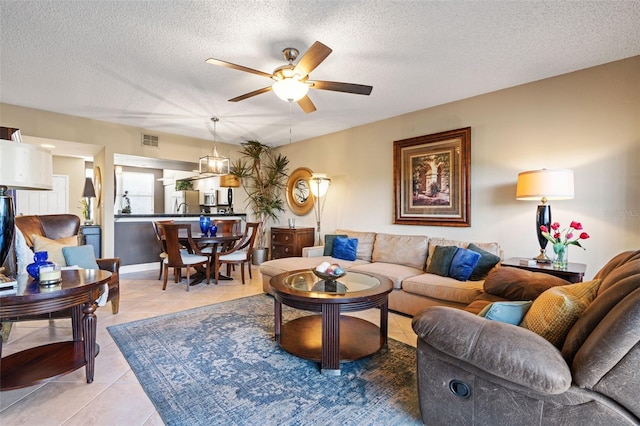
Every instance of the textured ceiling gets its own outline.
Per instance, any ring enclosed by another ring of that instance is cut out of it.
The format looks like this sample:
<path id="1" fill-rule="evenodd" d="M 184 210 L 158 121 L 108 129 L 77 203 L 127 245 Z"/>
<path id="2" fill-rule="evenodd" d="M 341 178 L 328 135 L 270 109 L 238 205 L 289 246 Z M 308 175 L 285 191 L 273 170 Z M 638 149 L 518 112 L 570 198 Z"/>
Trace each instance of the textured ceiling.
<path id="1" fill-rule="evenodd" d="M 640 1 L 581 2 L 503 1 L 280 1 L 10 1 L 0 0 L 0 102 L 12 104 L 211 140 L 214 134 L 210 116 L 220 116 L 215 139 L 234 144 L 250 138 L 276 145 L 289 143 L 390 117 L 640 54 Z M 311 89 L 309 96 L 319 110 L 305 115 L 296 104 L 290 106 L 269 92 L 234 104 L 226 100 L 269 85 L 270 80 L 260 76 L 206 64 L 206 58 L 213 57 L 270 73 L 285 62 L 280 51 L 292 46 L 303 52 L 317 39 L 333 49 L 333 53 L 310 75 L 314 79 L 373 85 L 370 97 Z"/>

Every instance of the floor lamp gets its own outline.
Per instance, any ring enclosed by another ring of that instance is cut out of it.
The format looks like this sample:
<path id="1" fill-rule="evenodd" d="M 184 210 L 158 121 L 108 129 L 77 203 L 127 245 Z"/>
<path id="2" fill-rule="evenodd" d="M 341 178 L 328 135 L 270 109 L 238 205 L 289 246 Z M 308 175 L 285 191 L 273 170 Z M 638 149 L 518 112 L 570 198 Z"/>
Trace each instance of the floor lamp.
<path id="1" fill-rule="evenodd" d="M 552 222 L 550 205 L 546 202 L 550 200 L 557 200 L 572 199 L 574 196 L 574 182 L 573 171 L 565 169 L 551 170 L 544 169 L 540 170 L 528 171 L 519 173 L 517 182 L 516 197 L 517 200 L 541 200 L 541 204 L 538 205 L 536 217 L 536 228 L 537 236 L 540 247 L 540 254 L 532 259 L 540 263 L 551 263 L 551 260 L 546 255 L 545 249 L 548 242 L 542 234 L 540 227 L 544 226 L 549 229 Z"/>
<path id="2" fill-rule="evenodd" d="M 13 244 L 15 225 L 15 212 L 13 199 L 8 189 L 23 190 L 35 190 L 52 189 L 52 156 L 50 151 L 40 147 L 10 140 L 0 140 L 0 191 L 0 267 L 4 264 Z M 6 275 L 10 275 L 8 270 Z"/>
<path id="3" fill-rule="evenodd" d="M 312 173 L 312 175 L 309 179 L 309 186 L 314 198 L 314 209 L 317 226 L 317 231 L 316 244 L 323 245 L 323 242 L 321 236 L 321 218 L 324 207 L 326 201 L 326 197 L 331 181 L 325 173 Z"/>

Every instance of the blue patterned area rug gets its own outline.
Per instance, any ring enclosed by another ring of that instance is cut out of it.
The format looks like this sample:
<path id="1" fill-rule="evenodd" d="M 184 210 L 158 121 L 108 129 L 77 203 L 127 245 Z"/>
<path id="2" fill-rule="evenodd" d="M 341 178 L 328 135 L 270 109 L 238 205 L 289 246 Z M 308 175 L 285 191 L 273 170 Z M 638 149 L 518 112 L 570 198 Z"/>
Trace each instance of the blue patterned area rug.
<path id="1" fill-rule="evenodd" d="M 321 375 L 317 364 L 294 356 L 281 349 L 274 339 L 273 297 L 258 295 L 186 311 L 108 327 L 109 331 L 165 423 L 169 425 L 404 425 L 420 424 L 417 397 L 415 348 L 391 339 L 387 348 L 369 357 L 353 362 L 341 363 L 341 376 Z M 308 313 L 283 306 L 283 320 L 287 321 Z"/>

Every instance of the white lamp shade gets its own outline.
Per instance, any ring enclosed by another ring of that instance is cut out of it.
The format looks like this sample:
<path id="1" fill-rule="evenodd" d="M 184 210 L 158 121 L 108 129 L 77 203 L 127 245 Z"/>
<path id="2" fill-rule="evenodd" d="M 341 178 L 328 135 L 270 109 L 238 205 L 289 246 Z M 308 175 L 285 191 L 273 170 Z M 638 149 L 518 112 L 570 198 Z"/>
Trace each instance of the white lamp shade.
<path id="1" fill-rule="evenodd" d="M 574 199 L 574 176 L 572 170 L 564 169 L 559 169 L 553 170 L 543 169 L 541 170 L 527 171 L 519 173 L 518 176 L 516 195 L 517 200 L 539 200 L 543 199 L 550 200 Z"/>
<path id="2" fill-rule="evenodd" d="M 9 187 L 10 189 L 25 190 L 30 190 L 34 189 L 43 190 L 52 190 L 52 155 L 50 151 L 38 146 L 6 140 L 0 140 L 0 184 Z"/>
<path id="3" fill-rule="evenodd" d="M 304 97 L 308 93 L 309 87 L 308 85 L 294 78 L 284 78 L 284 79 L 277 81 L 272 85 L 272 89 L 280 99 L 290 102 L 294 102 L 299 100 Z"/>
<path id="4" fill-rule="evenodd" d="M 331 181 L 326 174 L 322 173 L 313 173 L 309 181 L 309 186 L 312 193 L 315 197 L 321 197 L 325 195 L 330 185 Z"/>

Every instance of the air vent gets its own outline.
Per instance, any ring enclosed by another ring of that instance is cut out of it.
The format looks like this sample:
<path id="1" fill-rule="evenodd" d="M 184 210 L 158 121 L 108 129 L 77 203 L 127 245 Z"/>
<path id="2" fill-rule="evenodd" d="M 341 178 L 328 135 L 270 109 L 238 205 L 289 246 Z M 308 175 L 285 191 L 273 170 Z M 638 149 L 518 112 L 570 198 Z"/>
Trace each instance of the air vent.
<path id="1" fill-rule="evenodd" d="M 157 147 L 159 146 L 159 140 L 158 136 L 146 134 L 142 134 L 142 145 L 144 146 Z"/>

